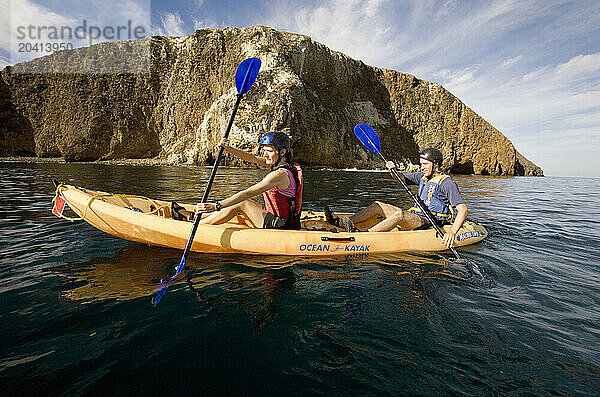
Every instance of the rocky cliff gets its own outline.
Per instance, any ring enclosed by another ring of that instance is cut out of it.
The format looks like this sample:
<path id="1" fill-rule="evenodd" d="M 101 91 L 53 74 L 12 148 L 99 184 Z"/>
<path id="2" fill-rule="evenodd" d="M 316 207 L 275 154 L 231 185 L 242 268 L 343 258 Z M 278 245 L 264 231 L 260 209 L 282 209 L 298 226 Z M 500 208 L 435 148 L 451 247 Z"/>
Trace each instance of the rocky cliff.
<path id="1" fill-rule="evenodd" d="M 389 159 L 417 163 L 419 150 L 427 146 L 438 146 L 445 154 L 444 168 L 453 172 L 498 175 L 542 175 L 542 170 L 520 155 L 509 140 L 441 86 L 401 72 L 371 67 L 313 41 L 309 37 L 258 26 L 197 31 L 192 35 L 178 38 L 157 36 L 133 42 L 103 43 L 80 49 L 59 52 L 2 70 L 0 82 L 0 155 L 33 154 L 42 157 L 64 156 L 67 161 L 156 157 L 169 164 L 210 164 L 216 153 L 215 145 L 225 130 L 236 96 L 233 79 L 237 64 L 249 56 L 262 59 L 262 68 L 254 85 L 244 97 L 230 136 L 231 144 L 246 150 L 256 150 L 259 136 L 265 131 L 284 130 L 292 135 L 294 156 L 303 164 L 311 166 L 374 168 L 381 165 L 380 160 L 365 150 L 352 133 L 353 125 L 363 122 L 373 125 L 381 139 L 383 152 Z M 140 53 L 142 47 L 149 48 L 149 68 L 135 73 L 59 73 L 66 65 L 105 62 L 105 70 L 118 60 Z M 234 158 L 226 158 L 226 163 L 237 164 Z M 23 73 L 37 69 L 45 73 Z"/>

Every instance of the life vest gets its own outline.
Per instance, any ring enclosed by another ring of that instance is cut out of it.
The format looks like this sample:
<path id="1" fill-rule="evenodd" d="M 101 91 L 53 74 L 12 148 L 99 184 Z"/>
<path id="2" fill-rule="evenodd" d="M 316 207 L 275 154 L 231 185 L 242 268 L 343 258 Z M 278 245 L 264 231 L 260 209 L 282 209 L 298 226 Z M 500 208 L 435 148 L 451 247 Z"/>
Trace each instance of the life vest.
<path id="1" fill-rule="evenodd" d="M 453 208 L 439 197 L 439 189 L 441 182 L 450 176 L 439 174 L 428 180 L 424 175 L 419 183 L 418 193 L 418 197 L 424 207 L 428 209 L 431 214 L 435 219 L 448 223 L 453 223 L 456 214 Z M 407 211 L 425 216 L 419 207 L 412 207 Z"/>
<path id="2" fill-rule="evenodd" d="M 278 217 L 290 219 L 297 218 L 299 226 L 299 221 L 302 204 L 303 178 L 302 170 L 299 164 L 295 163 L 293 166 L 285 167 L 285 169 L 290 171 L 296 184 L 296 190 L 292 196 L 282 194 L 282 190 L 276 186 L 263 193 L 266 211 Z"/>

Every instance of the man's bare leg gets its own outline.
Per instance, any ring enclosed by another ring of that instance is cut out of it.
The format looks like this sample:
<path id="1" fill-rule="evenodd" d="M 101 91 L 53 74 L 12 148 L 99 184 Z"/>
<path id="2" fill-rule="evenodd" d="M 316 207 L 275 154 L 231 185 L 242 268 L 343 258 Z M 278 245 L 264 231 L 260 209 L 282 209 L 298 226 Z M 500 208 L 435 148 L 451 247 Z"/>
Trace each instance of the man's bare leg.
<path id="1" fill-rule="evenodd" d="M 390 204 L 378 201 L 375 201 L 374 203 L 356 213 L 350 218 L 354 224 L 363 222 L 375 216 L 380 216 L 385 219 L 367 230 L 373 232 L 380 232 L 389 231 L 398 226 L 405 230 L 412 230 L 422 225 L 421 217 L 413 213 L 408 212 Z"/>
<path id="2" fill-rule="evenodd" d="M 401 209 L 392 205 L 379 201 L 375 201 L 369 206 L 364 208 L 353 215 L 350 218 L 354 224 L 363 222 L 368 220 L 375 216 L 378 216 L 386 218 L 390 217 L 396 212 L 401 210 Z"/>
<path id="3" fill-rule="evenodd" d="M 421 217 L 413 213 L 409 212 L 400 209 L 368 230 L 370 232 L 382 232 L 389 231 L 396 227 L 396 226 L 400 226 L 403 230 L 412 230 L 422 225 L 422 221 Z"/>

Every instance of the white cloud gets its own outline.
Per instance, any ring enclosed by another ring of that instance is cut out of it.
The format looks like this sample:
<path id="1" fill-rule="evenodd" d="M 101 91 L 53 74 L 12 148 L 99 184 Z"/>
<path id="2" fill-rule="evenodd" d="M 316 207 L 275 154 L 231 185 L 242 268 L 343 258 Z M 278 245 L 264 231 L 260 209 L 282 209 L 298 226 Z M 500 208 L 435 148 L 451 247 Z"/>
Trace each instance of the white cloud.
<path id="1" fill-rule="evenodd" d="M 156 28 L 156 33 L 161 35 L 170 36 L 182 36 L 188 34 L 184 28 L 184 24 L 180 16 L 177 12 L 172 13 L 166 13 L 161 16 L 161 25 Z"/>
<path id="2" fill-rule="evenodd" d="M 472 79 L 463 81 L 450 72 L 444 70 L 445 86 L 472 107 L 483 117 L 507 136 L 524 155 L 534 161 L 538 158 L 542 161 L 541 166 L 550 174 L 569 174 L 555 160 L 557 155 L 570 158 L 573 165 L 579 164 L 577 169 L 591 172 L 598 167 L 584 167 L 581 163 L 597 157 L 590 153 L 600 153 L 600 53 L 577 55 L 560 64 L 540 66 L 533 71 L 505 80 L 499 79 L 494 70 L 480 68 Z M 582 157 L 578 154 L 582 151 L 590 152 L 589 156 Z"/>
<path id="3" fill-rule="evenodd" d="M 193 21 L 194 25 L 194 32 L 195 30 L 206 29 L 213 29 L 218 27 L 219 26 L 215 23 L 211 21 L 202 19 L 196 19 Z"/>
<path id="4" fill-rule="evenodd" d="M 21 62 L 50 53 L 32 51 L 27 53 L 18 50 L 20 45 L 27 42 L 34 44 L 39 42 L 54 43 L 68 43 L 75 48 L 106 40 L 104 37 L 78 39 L 67 34 L 56 41 L 48 37 L 49 28 L 55 28 L 68 27 L 73 30 L 85 23 L 86 27 L 95 26 L 100 30 L 108 26 L 113 27 L 126 26 L 130 20 L 133 27 L 143 26 L 149 33 L 150 29 L 150 0 L 122 0 L 116 3 L 108 5 L 105 1 L 97 0 L 90 0 L 83 2 L 79 0 L 63 0 L 59 2 L 41 2 L 33 0 L 2 0 L 0 4 L 0 11 L 2 23 L 0 30 L 0 47 L 11 54 L 10 63 Z M 118 37 L 122 40 L 130 37 Z M 34 28 L 29 31 L 29 25 Z M 22 32 L 26 33 L 24 38 Z"/>
<path id="5" fill-rule="evenodd" d="M 0 4 L 0 48 L 1 48 L 8 52 L 10 44 L 9 40 L 10 34 L 10 15 L 11 17 L 10 8 L 10 3 L 7 1 L 2 1 Z"/>
<path id="6" fill-rule="evenodd" d="M 6 66 L 11 65 L 11 64 L 7 58 L 2 56 L 0 56 L 0 70 L 4 69 Z"/>
<path id="7" fill-rule="evenodd" d="M 438 9 L 434 13 L 432 18 L 434 22 L 439 23 L 443 23 L 444 21 L 452 12 L 457 6 L 457 0 L 449 0 L 436 7 Z"/>
<path id="8" fill-rule="evenodd" d="M 482 65 L 475 64 L 466 67 L 462 69 L 443 69 L 436 72 L 432 74 L 437 77 L 446 82 L 446 86 L 460 86 L 471 85 L 476 83 L 475 76 Z"/>
<path id="9" fill-rule="evenodd" d="M 484 1 L 469 5 L 457 1 L 413 0 L 400 1 L 382 0 L 335 0 L 319 2 L 313 6 L 300 5 L 282 0 L 270 7 L 272 14 L 251 22 L 269 25 L 284 30 L 306 34 L 332 48 L 376 66 L 388 67 L 415 74 L 421 71 L 435 72 L 442 65 L 449 66 L 456 63 L 468 62 L 483 52 L 497 50 L 501 40 L 513 30 L 552 13 L 562 2 L 530 1 L 503 0 L 490 2 Z M 513 63 L 521 59 L 512 55 Z M 430 76 L 419 76 L 426 79 Z"/>
<path id="10" fill-rule="evenodd" d="M 368 17 L 372 18 L 377 16 L 379 11 L 380 10 L 382 5 L 383 5 L 388 1 L 386 0 L 367 0 L 362 7 L 364 11 L 365 16 Z"/>
<path id="11" fill-rule="evenodd" d="M 273 8 L 273 14 L 266 18 L 262 23 L 281 29 L 308 35 L 313 39 L 328 45 L 331 49 L 344 52 L 348 55 L 372 64 L 383 64 L 394 50 L 393 31 L 386 10 L 393 6 L 393 2 L 386 0 L 334 0 L 315 7 L 300 6 L 296 8 L 285 2 L 281 2 Z"/>
<path id="12" fill-rule="evenodd" d="M 16 47 L 17 43 L 17 28 L 20 26 L 27 26 L 32 25 L 37 27 L 48 26 L 71 26 L 75 24 L 76 19 L 61 15 L 47 8 L 28 0 L 11 0 L 7 2 L 3 2 L 4 7 L 2 21 L 3 26 L 0 37 L 0 47 L 7 50 L 11 50 L 10 46 L 13 45 L 15 51 L 11 51 L 12 55 L 17 55 Z"/>
<path id="13" fill-rule="evenodd" d="M 108 19 L 109 24 L 112 20 L 116 20 L 121 23 L 130 19 L 134 25 L 142 25 L 149 28 L 151 23 L 151 4 L 150 0 L 121 0 L 116 4 L 111 4 L 108 7 L 105 0 L 99 2 L 98 9 L 106 10 L 112 17 Z"/>
<path id="14" fill-rule="evenodd" d="M 537 122 L 542 114 L 560 119 L 572 114 L 584 113 L 595 109 L 600 110 L 600 89 L 598 85 L 600 78 L 600 53 L 586 55 L 578 55 L 559 65 L 545 65 L 535 70 L 513 78 L 509 80 L 497 80 L 493 71 L 487 72 L 480 68 L 481 73 L 466 83 L 458 79 L 447 79 L 445 86 L 460 97 L 465 95 L 471 103 L 476 103 L 478 108 L 485 107 L 489 109 L 484 112 L 493 119 L 504 120 L 503 124 L 513 125 L 526 122 L 531 123 Z M 595 85 L 588 82 L 596 80 Z M 493 96 L 488 95 L 493 92 Z"/>
<path id="15" fill-rule="evenodd" d="M 508 59 L 503 62 L 500 67 L 504 69 L 509 68 L 513 66 L 520 61 L 523 57 L 520 55 L 517 56 L 509 59 Z"/>
<path id="16" fill-rule="evenodd" d="M 556 68 L 553 74 L 554 80 L 564 80 L 598 78 L 600 70 L 600 52 L 595 54 L 579 55 L 572 58 L 567 62 L 560 65 Z"/>

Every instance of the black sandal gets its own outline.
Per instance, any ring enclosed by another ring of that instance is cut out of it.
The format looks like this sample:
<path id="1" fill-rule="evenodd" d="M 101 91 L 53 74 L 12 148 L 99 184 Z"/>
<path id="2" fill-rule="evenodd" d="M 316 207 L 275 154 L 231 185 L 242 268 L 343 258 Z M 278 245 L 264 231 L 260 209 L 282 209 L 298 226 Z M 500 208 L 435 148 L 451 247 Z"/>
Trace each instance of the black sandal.
<path id="1" fill-rule="evenodd" d="M 188 217 L 178 212 L 182 210 L 187 211 L 186 209 L 178 204 L 174 201 L 172 201 L 171 204 L 171 215 L 172 219 L 180 221 L 188 221 Z"/>
<path id="2" fill-rule="evenodd" d="M 341 227 L 340 224 L 340 218 L 336 216 L 335 215 L 335 218 L 333 213 L 328 206 L 329 205 L 324 205 L 324 213 L 327 223 L 337 227 Z"/>
<path id="3" fill-rule="evenodd" d="M 339 217 L 335 216 L 328 206 L 329 205 L 324 205 L 324 213 L 327 223 L 332 225 L 343 229 L 347 232 L 352 232 L 358 230 L 348 216 Z"/>

